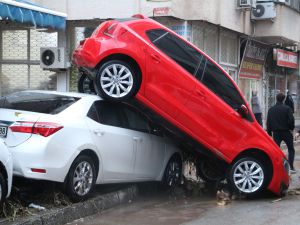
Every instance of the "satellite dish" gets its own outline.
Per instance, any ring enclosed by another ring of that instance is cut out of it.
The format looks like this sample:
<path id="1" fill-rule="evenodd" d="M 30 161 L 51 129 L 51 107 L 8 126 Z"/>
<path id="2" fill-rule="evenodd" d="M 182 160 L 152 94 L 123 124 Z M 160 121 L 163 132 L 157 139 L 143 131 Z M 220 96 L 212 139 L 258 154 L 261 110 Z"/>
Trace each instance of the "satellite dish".
<path id="1" fill-rule="evenodd" d="M 263 5 L 259 4 L 257 4 L 255 10 L 254 8 L 252 12 L 255 17 L 262 17 L 264 15 L 265 11 L 265 7 Z"/>
<path id="2" fill-rule="evenodd" d="M 53 64 L 55 60 L 55 56 L 54 52 L 50 50 L 47 50 L 43 52 L 42 55 L 41 59 L 43 63 L 47 66 L 49 66 Z"/>

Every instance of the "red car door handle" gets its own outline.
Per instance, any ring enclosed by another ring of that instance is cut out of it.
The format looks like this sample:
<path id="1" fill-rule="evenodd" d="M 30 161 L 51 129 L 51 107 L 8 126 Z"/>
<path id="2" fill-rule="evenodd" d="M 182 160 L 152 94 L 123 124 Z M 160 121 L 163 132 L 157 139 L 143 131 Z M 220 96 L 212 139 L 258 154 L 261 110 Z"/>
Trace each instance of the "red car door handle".
<path id="1" fill-rule="evenodd" d="M 234 111 L 230 113 L 232 115 L 240 118 L 241 117 L 243 116 L 239 115 L 241 114 L 236 111 Z"/>
<path id="2" fill-rule="evenodd" d="M 205 99 L 205 93 L 204 92 L 200 90 L 196 90 L 196 94 L 202 98 L 203 99 Z"/>
<path id="3" fill-rule="evenodd" d="M 154 54 L 150 54 L 151 58 L 157 63 L 161 62 L 160 61 L 160 57 L 158 55 Z"/>

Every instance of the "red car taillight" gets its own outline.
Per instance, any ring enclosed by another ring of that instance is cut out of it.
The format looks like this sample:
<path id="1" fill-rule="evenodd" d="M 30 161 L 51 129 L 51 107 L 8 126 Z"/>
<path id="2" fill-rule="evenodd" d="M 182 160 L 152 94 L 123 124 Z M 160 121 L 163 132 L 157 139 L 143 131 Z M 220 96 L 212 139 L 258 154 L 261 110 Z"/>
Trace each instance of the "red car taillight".
<path id="1" fill-rule="evenodd" d="M 84 39 L 80 41 L 79 44 L 81 46 L 85 43 L 86 39 Z"/>
<path id="2" fill-rule="evenodd" d="M 55 123 L 49 122 L 28 122 L 18 121 L 11 125 L 10 128 L 13 132 L 28 133 L 37 134 L 47 137 L 53 134 L 63 128 L 64 127 L 60 125 Z"/>

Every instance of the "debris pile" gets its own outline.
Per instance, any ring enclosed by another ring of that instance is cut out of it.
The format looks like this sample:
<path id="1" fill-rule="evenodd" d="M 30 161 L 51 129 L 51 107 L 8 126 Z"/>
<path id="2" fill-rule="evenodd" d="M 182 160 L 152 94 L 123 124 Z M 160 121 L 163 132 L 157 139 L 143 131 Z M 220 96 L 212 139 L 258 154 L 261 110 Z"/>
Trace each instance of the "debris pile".
<path id="1" fill-rule="evenodd" d="M 0 207 L 0 218 L 6 218 L 10 220 L 14 221 L 16 218 L 35 214 L 41 211 L 45 211 L 50 208 L 54 207 L 59 207 L 69 205 L 71 204 L 67 196 L 63 194 L 61 190 L 53 184 L 54 185 L 49 185 L 49 183 L 37 182 L 28 182 L 24 181 L 20 182 L 17 181 L 13 187 L 12 192 L 10 198 L 5 201 Z"/>

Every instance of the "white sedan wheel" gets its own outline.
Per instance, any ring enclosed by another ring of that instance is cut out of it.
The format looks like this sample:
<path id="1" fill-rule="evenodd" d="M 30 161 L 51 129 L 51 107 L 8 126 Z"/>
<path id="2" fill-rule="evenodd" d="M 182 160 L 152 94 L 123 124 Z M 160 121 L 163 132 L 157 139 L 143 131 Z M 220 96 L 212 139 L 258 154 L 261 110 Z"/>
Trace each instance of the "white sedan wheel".
<path id="1" fill-rule="evenodd" d="M 4 200 L 6 196 L 5 196 L 7 192 L 7 185 L 6 180 L 0 172 L 0 202 L 1 204 Z"/>
<path id="2" fill-rule="evenodd" d="M 165 169 L 163 181 L 166 187 L 173 187 L 179 184 L 180 182 L 181 177 L 182 173 L 182 163 L 180 157 L 174 156 L 173 156 L 168 163 Z"/>
<path id="3" fill-rule="evenodd" d="M 93 183 L 93 172 L 92 167 L 89 163 L 89 162 L 84 161 L 80 163 L 79 163 L 75 169 L 73 177 L 73 185 L 74 191 L 77 195 L 82 196 L 84 196 L 89 193 L 92 187 Z"/>
<path id="4" fill-rule="evenodd" d="M 68 173 L 65 185 L 66 191 L 69 196 L 70 199 L 75 202 L 80 201 L 86 199 L 91 192 L 94 186 L 96 180 L 96 176 L 97 172 L 96 171 L 94 162 L 90 156 L 84 155 L 79 155 L 74 161 Z"/>
<path id="5" fill-rule="evenodd" d="M 0 203 L 2 200 L 2 186 L 0 184 Z"/>

